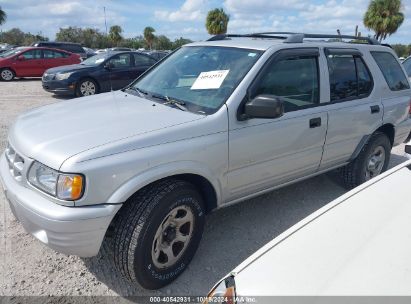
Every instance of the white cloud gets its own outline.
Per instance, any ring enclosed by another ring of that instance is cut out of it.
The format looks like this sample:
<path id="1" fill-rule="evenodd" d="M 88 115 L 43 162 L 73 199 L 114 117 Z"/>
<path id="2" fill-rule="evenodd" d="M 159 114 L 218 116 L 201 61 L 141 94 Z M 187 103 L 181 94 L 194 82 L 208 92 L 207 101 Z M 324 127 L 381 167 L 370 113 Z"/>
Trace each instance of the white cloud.
<path id="1" fill-rule="evenodd" d="M 205 15 L 204 9 L 206 4 L 204 0 L 186 0 L 182 6 L 178 10 L 174 11 L 162 10 L 158 10 L 154 12 L 154 15 L 157 20 L 169 21 L 173 22 L 180 21 L 191 21 L 196 20 L 203 19 Z"/>

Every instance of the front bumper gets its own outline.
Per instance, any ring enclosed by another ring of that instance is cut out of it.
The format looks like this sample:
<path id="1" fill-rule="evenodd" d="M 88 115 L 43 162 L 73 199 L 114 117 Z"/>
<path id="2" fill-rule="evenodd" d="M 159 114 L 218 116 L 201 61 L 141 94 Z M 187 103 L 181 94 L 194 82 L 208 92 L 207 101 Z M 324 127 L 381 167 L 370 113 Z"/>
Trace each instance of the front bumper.
<path id="1" fill-rule="evenodd" d="M 26 187 L 17 182 L 10 173 L 7 161 L 3 152 L 0 158 L 0 180 L 3 186 L 6 198 L 13 213 L 27 231 L 47 246 L 61 253 L 75 255 L 83 257 L 89 257 L 94 256 L 98 253 L 108 227 L 116 212 L 120 209 L 121 205 L 99 205 L 79 207 L 70 207 L 62 206 L 52 202 L 40 193 L 35 190 Z"/>
<path id="2" fill-rule="evenodd" d="M 49 92 L 61 95 L 71 95 L 75 94 L 75 83 L 71 81 L 65 80 L 51 80 L 45 81 L 43 78 L 42 83 L 42 85 L 43 89 Z"/>

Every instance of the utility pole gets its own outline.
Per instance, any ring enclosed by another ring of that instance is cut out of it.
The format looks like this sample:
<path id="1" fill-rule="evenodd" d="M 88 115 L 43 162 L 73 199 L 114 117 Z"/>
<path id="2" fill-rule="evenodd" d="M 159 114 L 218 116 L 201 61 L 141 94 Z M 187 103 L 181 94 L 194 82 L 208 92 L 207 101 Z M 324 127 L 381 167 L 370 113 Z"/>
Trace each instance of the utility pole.
<path id="1" fill-rule="evenodd" d="M 106 13 L 106 8 L 107 7 L 103 6 L 104 14 L 105 28 L 106 36 L 108 33 L 107 28 Z"/>

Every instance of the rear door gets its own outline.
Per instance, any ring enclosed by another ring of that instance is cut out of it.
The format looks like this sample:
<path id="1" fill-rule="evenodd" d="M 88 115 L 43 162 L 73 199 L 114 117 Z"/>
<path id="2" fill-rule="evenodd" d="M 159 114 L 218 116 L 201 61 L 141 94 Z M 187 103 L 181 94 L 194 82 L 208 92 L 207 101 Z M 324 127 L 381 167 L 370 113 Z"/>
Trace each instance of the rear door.
<path id="1" fill-rule="evenodd" d="M 58 51 L 50 50 L 45 50 L 44 48 L 43 53 L 43 59 L 44 59 L 43 63 L 45 70 L 51 68 L 61 66 L 67 64 L 67 59 L 68 55 L 62 52 Z"/>
<path id="2" fill-rule="evenodd" d="M 133 53 L 134 64 L 133 67 L 130 72 L 132 79 L 134 79 L 141 75 L 144 72 L 150 67 L 156 63 L 156 60 L 153 58 L 144 54 Z"/>
<path id="3" fill-rule="evenodd" d="M 44 69 L 42 61 L 43 61 L 42 57 L 42 53 L 41 49 L 33 49 L 22 53 L 17 57 L 16 57 L 14 62 L 13 67 L 17 75 L 23 77 L 39 77 L 43 75 Z M 17 58 L 21 56 L 24 56 L 24 61 Z"/>
<path id="4" fill-rule="evenodd" d="M 333 167 L 349 161 L 356 155 L 356 151 L 366 142 L 371 134 L 382 125 L 383 109 L 381 100 L 380 89 L 374 85 L 374 81 L 366 62 L 370 62 L 370 55 L 361 52 L 355 49 L 330 48 L 324 50 L 329 73 L 329 101 L 326 107 L 328 110 L 328 128 L 323 157 L 321 163 L 321 169 L 325 169 Z"/>
<path id="5" fill-rule="evenodd" d="M 280 97 L 284 101 L 285 113 L 282 117 L 274 119 L 255 119 L 230 121 L 229 132 L 229 171 L 228 175 L 229 199 L 233 200 L 243 196 L 286 183 L 291 180 L 314 173 L 319 169 L 327 128 L 327 113 L 325 107 L 320 106 L 320 89 L 323 77 L 319 67 L 319 51 L 316 47 L 306 49 L 284 50 L 276 53 L 265 65 L 249 89 L 248 100 L 258 95 L 267 94 Z"/>

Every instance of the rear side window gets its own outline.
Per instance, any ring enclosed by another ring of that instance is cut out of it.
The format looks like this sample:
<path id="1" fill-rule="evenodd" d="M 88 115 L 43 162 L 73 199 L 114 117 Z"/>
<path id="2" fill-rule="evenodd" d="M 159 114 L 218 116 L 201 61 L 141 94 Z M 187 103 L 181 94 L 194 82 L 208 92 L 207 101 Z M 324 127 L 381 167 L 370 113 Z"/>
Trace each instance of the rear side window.
<path id="1" fill-rule="evenodd" d="M 48 50 L 43 50 L 43 54 L 44 58 L 48 59 L 61 58 L 66 58 L 70 56 L 66 53 L 56 51 Z"/>
<path id="2" fill-rule="evenodd" d="M 266 94 L 273 95 L 280 97 L 284 100 L 284 106 L 285 112 L 289 112 L 294 111 L 312 106 L 319 102 L 319 87 L 318 70 L 317 57 L 290 57 L 285 59 L 274 62 L 269 68 L 263 76 L 261 82 L 258 86 L 256 91 L 256 95 Z"/>
<path id="3" fill-rule="evenodd" d="M 372 79 L 368 69 L 360 56 L 352 55 L 335 55 L 331 54 L 327 56 L 330 81 L 330 95 L 331 101 L 340 101 L 356 99 L 365 97 L 369 95 L 372 89 L 373 85 Z"/>
<path id="4" fill-rule="evenodd" d="M 393 91 L 398 91 L 403 90 L 411 88 L 410 87 L 406 77 L 399 63 L 391 53 L 385 52 L 371 52 L 371 53 L 378 65 L 389 87 Z"/>
<path id="5" fill-rule="evenodd" d="M 135 66 L 150 66 L 152 65 L 157 62 L 154 59 L 144 55 L 138 54 L 133 54 L 134 58 Z"/>

